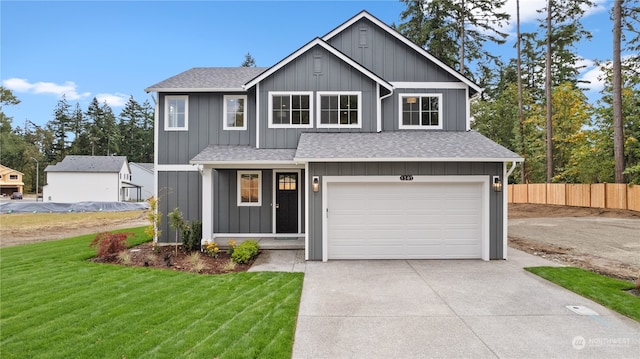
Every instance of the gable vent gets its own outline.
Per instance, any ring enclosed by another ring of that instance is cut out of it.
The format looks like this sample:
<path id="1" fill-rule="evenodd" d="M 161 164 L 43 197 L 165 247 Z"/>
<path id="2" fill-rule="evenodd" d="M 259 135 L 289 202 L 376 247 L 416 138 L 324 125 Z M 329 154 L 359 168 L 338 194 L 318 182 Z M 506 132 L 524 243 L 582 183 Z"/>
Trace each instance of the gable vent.
<path id="1" fill-rule="evenodd" d="M 367 44 L 368 36 L 368 29 L 363 27 L 359 29 L 359 46 L 362 47 L 367 47 L 368 43 Z"/>

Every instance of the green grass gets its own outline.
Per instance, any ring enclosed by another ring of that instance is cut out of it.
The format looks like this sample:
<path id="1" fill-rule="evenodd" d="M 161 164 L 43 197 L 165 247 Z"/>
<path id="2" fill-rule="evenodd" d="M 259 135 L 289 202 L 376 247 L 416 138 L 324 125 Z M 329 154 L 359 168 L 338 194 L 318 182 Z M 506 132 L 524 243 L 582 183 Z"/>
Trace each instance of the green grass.
<path id="1" fill-rule="evenodd" d="M 303 278 L 303 273 L 237 273 L 221 275 L 199 275 L 173 271 L 99 264 L 86 261 L 96 253 L 89 245 L 94 235 L 5 248 L 0 249 L 0 358 L 254 358 L 290 358 Z M 130 244 L 144 242 L 144 227 L 124 231 L 136 233 Z"/>
<path id="2" fill-rule="evenodd" d="M 640 322 L 640 297 L 639 297 L 624 291 L 634 288 L 634 284 L 626 281 L 611 278 L 578 268 L 572 267 L 534 267 L 525 269 L 539 276 L 574 292 L 601 304 L 606 307 Z"/>

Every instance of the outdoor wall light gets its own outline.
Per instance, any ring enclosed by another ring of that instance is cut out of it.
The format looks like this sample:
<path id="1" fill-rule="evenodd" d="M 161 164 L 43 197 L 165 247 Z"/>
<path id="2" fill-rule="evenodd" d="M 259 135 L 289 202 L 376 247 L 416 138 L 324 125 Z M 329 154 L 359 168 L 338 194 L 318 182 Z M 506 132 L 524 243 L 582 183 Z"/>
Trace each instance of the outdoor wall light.
<path id="1" fill-rule="evenodd" d="M 499 176 L 493 176 L 492 186 L 495 192 L 502 192 L 502 190 L 503 186 Z"/>
<path id="2" fill-rule="evenodd" d="M 313 192 L 318 192 L 319 190 L 319 176 L 313 176 L 312 181 L 312 186 Z"/>

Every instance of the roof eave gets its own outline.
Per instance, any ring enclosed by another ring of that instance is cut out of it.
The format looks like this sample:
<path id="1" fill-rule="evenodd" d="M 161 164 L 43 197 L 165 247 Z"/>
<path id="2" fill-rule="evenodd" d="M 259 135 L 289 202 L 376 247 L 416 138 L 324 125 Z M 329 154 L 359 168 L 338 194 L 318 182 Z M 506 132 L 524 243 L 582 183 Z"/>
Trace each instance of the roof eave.
<path id="1" fill-rule="evenodd" d="M 244 92 L 248 91 L 241 87 L 237 88 L 167 88 L 151 87 L 144 90 L 146 93 L 152 92 L 176 92 L 180 93 L 195 92 Z"/>
<path id="2" fill-rule="evenodd" d="M 517 162 L 519 163 L 524 162 L 524 158 L 520 157 L 485 157 L 487 158 L 479 157 L 411 157 L 406 158 L 398 157 L 392 157 L 384 158 L 380 157 L 364 158 L 349 158 L 327 157 L 322 158 L 308 157 L 295 157 L 294 161 L 299 163 L 322 162 L 495 162 L 501 163 L 512 162 Z"/>

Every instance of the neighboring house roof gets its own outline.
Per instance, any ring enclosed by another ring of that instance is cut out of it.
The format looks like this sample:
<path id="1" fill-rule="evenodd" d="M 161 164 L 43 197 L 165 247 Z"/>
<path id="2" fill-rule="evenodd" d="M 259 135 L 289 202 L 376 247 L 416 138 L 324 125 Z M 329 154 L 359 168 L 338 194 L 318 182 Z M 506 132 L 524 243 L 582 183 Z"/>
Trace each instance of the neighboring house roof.
<path id="1" fill-rule="evenodd" d="M 190 162 L 192 164 L 215 164 L 234 163 L 241 162 L 245 164 L 276 163 L 282 162 L 285 163 L 292 163 L 296 150 L 294 149 L 258 149 L 252 146 L 210 145 L 193 158 Z"/>
<path id="2" fill-rule="evenodd" d="M 17 173 L 23 175 L 23 173 L 19 171 L 12 169 L 6 166 L 0 164 L 0 173 L 7 173 L 5 174 L 13 173 Z"/>
<path id="3" fill-rule="evenodd" d="M 442 68 L 477 92 L 482 92 L 482 88 L 466 77 L 434 56 L 424 49 L 417 45 L 388 25 L 371 14 L 364 10 L 347 21 L 321 38 L 325 41 L 328 41 L 335 36 L 347 28 L 361 19 L 365 18 L 377 25 L 391 35 L 416 51 L 434 63 Z"/>
<path id="4" fill-rule="evenodd" d="M 130 167 L 133 166 L 139 167 L 143 169 L 148 172 L 152 173 L 154 169 L 154 164 L 152 163 L 140 163 L 130 162 L 129 165 Z"/>
<path id="5" fill-rule="evenodd" d="M 391 91 L 393 90 L 393 86 L 388 82 L 355 61 L 318 37 L 314 39 L 267 70 L 261 73 L 242 86 L 246 89 L 253 87 L 258 83 L 283 67 L 311 49 L 316 46 L 320 46 L 374 81 Z"/>
<path id="6" fill-rule="evenodd" d="M 123 166 L 123 164 L 127 164 L 127 156 L 84 156 L 68 155 L 60 162 L 55 165 L 48 165 L 44 172 L 94 172 L 119 173 Z"/>
<path id="7" fill-rule="evenodd" d="M 455 131 L 404 131 L 400 132 L 364 133 L 302 133 L 298 145 L 294 160 L 304 162 L 310 161 L 317 162 L 340 162 L 357 161 L 368 162 L 391 161 L 424 161 L 483 162 L 503 162 L 507 161 L 522 162 L 523 160 L 520 156 L 474 131 L 461 132 Z"/>
<path id="8" fill-rule="evenodd" d="M 169 78 L 145 89 L 146 92 L 200 92 L 223 91 L 245 91 L 242 86 L 247 82 L 267 69 L 263 67 L 201 67 L 191 69 Z"/>

